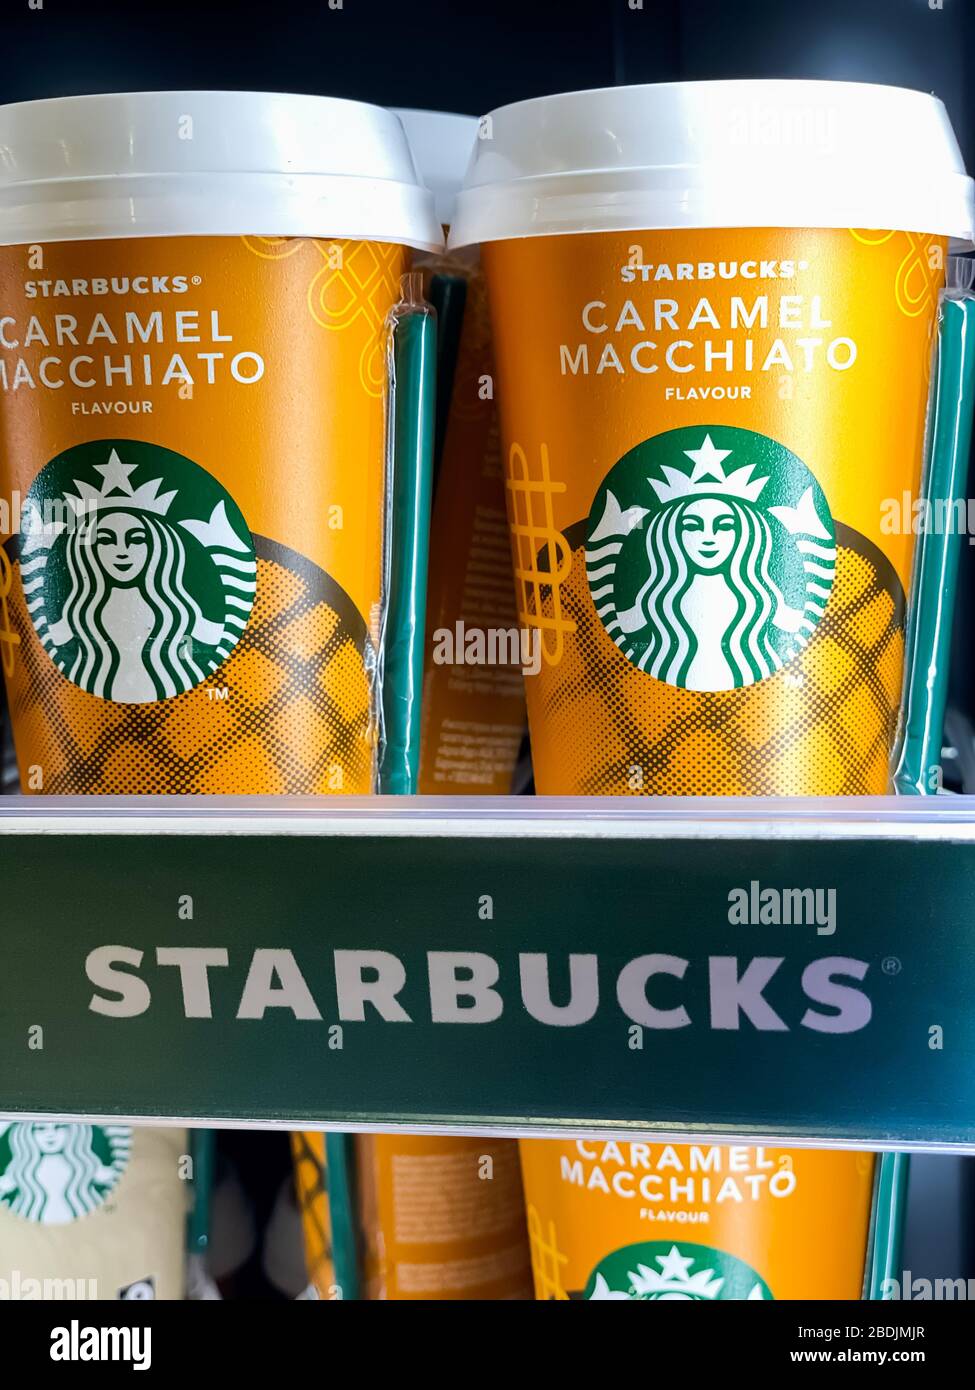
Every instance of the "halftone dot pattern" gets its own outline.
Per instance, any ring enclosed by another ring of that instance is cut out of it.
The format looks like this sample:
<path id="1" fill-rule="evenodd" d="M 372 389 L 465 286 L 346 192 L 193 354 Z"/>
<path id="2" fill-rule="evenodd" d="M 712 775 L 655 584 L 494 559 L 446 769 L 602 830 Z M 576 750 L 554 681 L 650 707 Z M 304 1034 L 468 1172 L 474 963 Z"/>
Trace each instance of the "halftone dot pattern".
<path id="1" fill-rule="evenodd" d="M 890 757 L 897 729 L 904 658 L 904 595 L 887 558 L 868 540 L 848 527 L 837 525 L 837 569 L 827 610 L 805 650 L 771 678 L 743 689 L 713 692 L 682 690 L 637 671 L 620 652 L 597 617 L 586 583 L 583 524 L 566 533 L 574 555 L 571 570 L 560 586 L 561 612 L 577 625 L 557 666 L 545 666 L 529 684 L 529 707 L 536 786 L 543 794 L 692 795 L 870 795 L 888 792 Z M 552 601 L 543 591 L 543 608 Z"/>
<path id="2" fill-rule="evenodd" d="M 291 621 L 281 630 L 280 637 L 289 650 L 303 659 L 310 659 L 332 639 L 339 616 L 328 608 L 320 605 L 315 608 L 302 612 L 300 616 Z"/>
<path id="3" fill-rule="evenodd" d="M 66 680 L 41 646 L 26 612 L 19 582 L 11 590 L 10 619 L 22 642 L 8 691 L 23 788 L 51 794 L 266 794 L 367 793 L 373 790 L 376 733 L 365 624 L 347 596 L 329 576 L 300 555 L 264 538 L 254 537 L 258 560 L 256 597 L 248 626 L 226 662 L 197 688 L 171 699 L 147 704 L 115 704 L 88 694 Z M 27 770 L 34 765 L 42 770 L 43 785 L 29 787 Z"/>

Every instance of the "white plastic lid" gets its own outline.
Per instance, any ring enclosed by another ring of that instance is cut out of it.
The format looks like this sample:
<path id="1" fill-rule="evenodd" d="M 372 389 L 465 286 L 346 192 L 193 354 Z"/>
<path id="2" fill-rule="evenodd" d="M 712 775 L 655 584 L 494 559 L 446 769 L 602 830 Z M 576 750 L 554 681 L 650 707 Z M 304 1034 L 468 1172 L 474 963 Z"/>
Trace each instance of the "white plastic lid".
<path id="1" fill-rule="evenodd" d="M 541 235 L 699 227 L 849 227 L 928 232 L 970 244 L 975 228 L 973 190 L 943 103 L 932 95 L 894 87 L 831 81 L 760 80 L 680 83 L 600 89 L 534 99 L 496 109 L 482 124 L 451 233 L 451 246 Z"/>
<path id="2" fill-rule="evenodd" d="M 323 236 L 395 242 L 423 249 L 439 249 L 443 239 L 432 196 L 419 182 L 402 125 L 388 110 L 354 101 L 306 95 L 234 92 L 113 93 L 52 99 L 0 106 L 0 245 L 84 239 L 185 235 Z"/>
<path id="3" fill-rule="evenodd" d="M 456 198 L 472 155 L 479 119 L 470 115 L 396 107 L 395 113 L 403 123 L 420 177 L 434 195 L 438 220 L 444 225 L 450 225 L 455 215 Z"/>

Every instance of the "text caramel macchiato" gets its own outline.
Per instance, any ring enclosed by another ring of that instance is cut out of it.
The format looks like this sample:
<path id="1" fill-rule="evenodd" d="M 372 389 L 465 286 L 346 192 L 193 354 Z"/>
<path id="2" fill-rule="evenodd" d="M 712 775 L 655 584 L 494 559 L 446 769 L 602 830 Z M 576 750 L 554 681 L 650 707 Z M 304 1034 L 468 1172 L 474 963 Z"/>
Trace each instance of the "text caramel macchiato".
<path id="1" fill-rule="evenodd" d="M 419 185 L 400 123 L 378 107 L 317 97 L 193 92 L 68 98 L 0 107 L 0 535 L 0 634 L 22 788 L 49 793 L 366 792 L 375 788 L 377 646 L 383 592 L 388 321 L 412 247 L 437 247 L 442 238 L 431 195 Z"/>

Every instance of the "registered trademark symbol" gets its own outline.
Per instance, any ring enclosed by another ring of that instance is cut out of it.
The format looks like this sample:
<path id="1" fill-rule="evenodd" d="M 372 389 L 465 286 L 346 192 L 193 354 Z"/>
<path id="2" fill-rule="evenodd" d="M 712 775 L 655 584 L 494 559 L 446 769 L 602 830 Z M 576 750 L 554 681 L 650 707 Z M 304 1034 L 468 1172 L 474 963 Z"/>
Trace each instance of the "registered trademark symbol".
<path id="1" fill-rule="evenodd" d="M 194 285 L 198 285 L 202 283 L 202 277 L 198 275 L 191 276 L 191 283 Z"/>
<path id="2" fill-rule="evenodd" d="M 898 958 L 890 956 L 883 959 L 881 966 L 883 973 L 889 976 L 894 976 L 901 972 L 902 966 Z"/>

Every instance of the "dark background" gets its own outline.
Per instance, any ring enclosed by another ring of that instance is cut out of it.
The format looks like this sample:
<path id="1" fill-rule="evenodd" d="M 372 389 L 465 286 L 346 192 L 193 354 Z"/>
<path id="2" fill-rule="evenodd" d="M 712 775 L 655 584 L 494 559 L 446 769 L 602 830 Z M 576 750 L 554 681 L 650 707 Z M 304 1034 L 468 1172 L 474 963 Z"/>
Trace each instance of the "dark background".
<path id="1" fill-rule="evenodd" d="M 936 91 L 946 102 L 968 152 L 975 132 L 975 96 L 963 79 L 975 35 L 975 8 L 970 0 L 641 0 L 563 0 L 341 0 L 342 9 L 332 9 L 328 0 L 283 0 L 261 4 L 207 0 L 1 0 L 3 69 L 0 101 L 84 92 L 184 87 L 250 88 L 344 95 L 391 105 L 427 106 L 479 114 L 506 101 L 571 88 L 683 78 L 794 76 L 882 81 Z"/>

